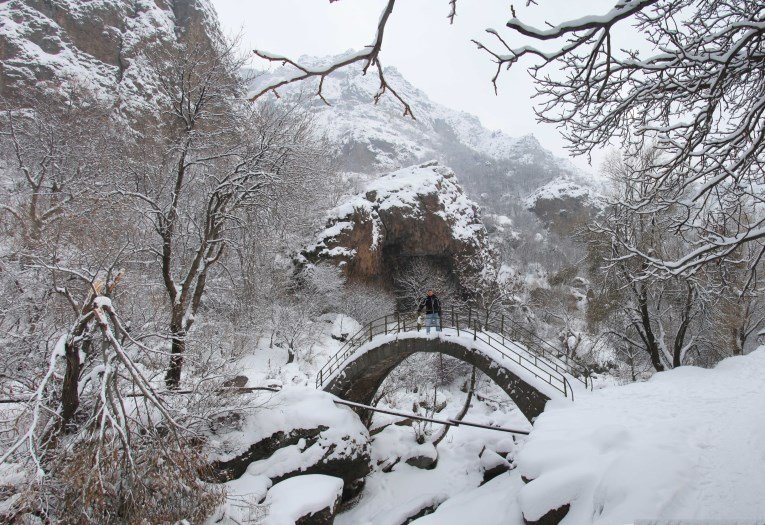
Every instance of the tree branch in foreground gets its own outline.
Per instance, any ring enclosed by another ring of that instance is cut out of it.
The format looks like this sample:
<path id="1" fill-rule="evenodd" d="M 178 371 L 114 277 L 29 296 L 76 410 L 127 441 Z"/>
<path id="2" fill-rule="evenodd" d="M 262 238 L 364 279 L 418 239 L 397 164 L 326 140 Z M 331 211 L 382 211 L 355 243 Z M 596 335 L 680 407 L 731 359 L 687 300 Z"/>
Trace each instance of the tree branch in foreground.
<path id="1" fill-rule="evenodd" d="M 365 62 L 363 69 L 365 75 L 371 66 L 376 69 L 380 83 L 380 87 L 374 97 L 375 105 L 387 91 L 402 104 L 404 109 L 403 115 L 415 119 L 410 104 L 387 82 L 379 56 L 383 41 L 384 31 L 396 0 L 388 0 L 379 20 L 376 34 L 372 43 L 361 50 L 347 55 L 324 67 L 318 68 L 313 68 L 302 65 L 287 57 L 273 54 L 257 49 L 252 52 L 257 56 L 270 62 L 280 63 L 284 66 L 288 65 L 297 70 L 294 74 L 285 78 L 278 79 L 262 87 L 249 98 L 253 102 L 270 91 L 279 98 L 278 89 L 284 86 L 312 78 L 319 78 L 319 83 L 317 95 L 325 104 L 330 105 L 323 95 L 323 86 L 325 78 L 333 72 L 358 62 Z"/>

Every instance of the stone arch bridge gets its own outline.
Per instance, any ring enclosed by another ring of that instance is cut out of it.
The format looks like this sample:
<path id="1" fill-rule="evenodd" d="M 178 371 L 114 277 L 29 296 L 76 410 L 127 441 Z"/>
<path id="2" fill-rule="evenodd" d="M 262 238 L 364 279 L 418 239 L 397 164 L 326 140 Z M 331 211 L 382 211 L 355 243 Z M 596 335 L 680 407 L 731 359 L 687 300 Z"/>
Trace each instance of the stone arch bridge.
<path id="1" fill-rule="evenodd" d="M 466 314 L 453 311 L 442 314 L 442 332 L 429 334 L 412 319 L 394 314 L 382 317 L 366 324 L 342 346 L 317 374 L 316 386 L 345 400 L 370 406 L 380 385 L 396 367 L 413 354 L 422 352 L 441 353 L 475 366 L 490 378 L 507 393 L 530 422 L 542 412 L 547 401 L 556 397 L 574 398 L 576 392 L 592 388 L 587 367 L 570 359 L 558 357 L 554 347 L 524 328 L 501 317 L 492 319 L 470 312 Z"/>

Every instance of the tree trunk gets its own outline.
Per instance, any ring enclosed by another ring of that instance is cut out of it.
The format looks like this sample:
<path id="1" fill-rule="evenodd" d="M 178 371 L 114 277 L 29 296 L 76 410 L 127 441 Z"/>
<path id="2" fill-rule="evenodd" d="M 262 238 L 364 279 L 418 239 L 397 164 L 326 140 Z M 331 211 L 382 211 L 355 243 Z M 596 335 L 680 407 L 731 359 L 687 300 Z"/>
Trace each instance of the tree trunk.
<path id="1" fill-rule="evenodd" d="M 79 407 L 79 390 L 78 392 L 80 369 L 80 360 L 79 349 L 70 342 L 65 345 L 65 352 L 66 366 L 61 395 L 62 410 L 61 415 L 61 429 L 66 432 L 69 423 Z"/>
<path id="2" fill-rule="evenodd" d="M 660 372 L 666 370 L 661 360 L 660 350 L 651 326 L 651 320 L 648 305 L 647 292 L 641 283 L 637 296 L 643 332 L 641 335 L 646 346 L 646 350 L 649 354 L 652 363 L 655 369 Z"/>
<path id="3" fill-rule="evenodd" d="M 186 345 L 186 336 L 185 332 L 181 331 L 172 333 L 172 341 L 170 365 L 166 374 L 165 379 L 166 385 L 168 389 L 176 389 L 179 387 L 183 362 L 183 354 L 185 353 Z"/>
<path id="4" fill-rule="evenodd" d="M 467 415 L 472 399 L 474 392 L 476 376 L 476 369 L 474 366 L 472 369 L 470 385 L 467 394 L 466 400 L 460 412 L 453 419 L 460 421 Z M 444 439 L 450 427 L 445 425 L 441 431 L 432 442 L 433 446 L 437 447 L 440 442 Z"/>

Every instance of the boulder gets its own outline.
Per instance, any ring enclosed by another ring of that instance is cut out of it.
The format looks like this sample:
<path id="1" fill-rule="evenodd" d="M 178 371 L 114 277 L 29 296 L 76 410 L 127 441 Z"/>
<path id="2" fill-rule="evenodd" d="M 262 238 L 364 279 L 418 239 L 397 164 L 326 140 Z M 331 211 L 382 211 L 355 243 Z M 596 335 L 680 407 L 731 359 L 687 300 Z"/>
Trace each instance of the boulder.
<path id="1" fill-rule="evenodd" d="M 325 229 L 318 234 L 316 241 L 301 252 L 298 263 L 303 265 L 329 262 L 339 266 L 350 281 L 374 283 L 389 287 L 393 286 L 393 277 L 399 274 L 414 258 L 423 258 L 451 276 L 459 264 L 469 261 L 479 269 L 489 250 L 489 244 L 478 206 L 466 197 L 453 171 L 435 162 L 431 162 L 402 169 L 370 181 L 364 191 L 330 211 Z"/>
<path id="2" fill-rule="evenodd" d="M 324 474 L 342 479 L 344 484 L 343 497 L 347 499 L 356 495 L 363 486 L 364 479 L 371 470 L 369 433 L 355 413 L 349 408 L 335 404 L 331 395 L 312 388 L 286 388 L 271 398 L 267 406 L 244 414 L 235 427 L 217 428 L 208 441 L 210 453 L 210 472 L 206 477 L 207 481 L 222 483 L 245 475 L 266 477 L 275 484 L 302 474 Z"/>
<path id="3" fill-rule="evenodd" d="M 503 473 L 510 471 L 514 466 L 506 459 L 496 452 L 485 447 L 480 454 L 480 462 L 483 473 L 482 485 L 487 482 Z"/>
<path id="4" fill-rule="evenodd" d="M 569 503 L 558 508 L 548 512 L 541 517 L 535 520 L 528 520 L 524 514 L 524 523 L 527 525 L 558 525 L 566 516 L 570 508 Z"/>
<path id="5" fill-rule="evenodd" d="M 385 472 L 392 470 L 398 463 L 402 462 L 414 467 L 428 470 L 436 467 L 438 460 L 438 452 L 431 442 L 418 443 L 413 428 L 394 425 L 388 425 L 377 434 L 374 439 L 375 445 L 372 459 L 379 469 Z"/>
<path id="6" fill-rule="evenodd" d="M 539 188 L 524 200 L 527 209 L 535 214 L 549 230 L 564 236 L 569 235 L 581 228 L 591 220 L 603 206 L 601 198 L 593 189 L 567 177 L 560 177 Z"/>
<path id="7" fill-rule="evenodd" d="M 438 460 L 437 454 L 434 455 L 430 454 L 423 454 L 410 457 L 405 460 L 406 464 L 413 466 L 420 469 L 431 470 L 435 468 L 437 464 Z"/>
<path id="8" fill-rule="evenodd" d="M 332 525 L 336 510 L 340 502 L 343 489 L 343 481 L 335 477 L 317 474 L 296 476 L 276 484 L 268 491 L 265 502 L 268 509 L 268 515 L 262 523 L 266 525 Z"/>

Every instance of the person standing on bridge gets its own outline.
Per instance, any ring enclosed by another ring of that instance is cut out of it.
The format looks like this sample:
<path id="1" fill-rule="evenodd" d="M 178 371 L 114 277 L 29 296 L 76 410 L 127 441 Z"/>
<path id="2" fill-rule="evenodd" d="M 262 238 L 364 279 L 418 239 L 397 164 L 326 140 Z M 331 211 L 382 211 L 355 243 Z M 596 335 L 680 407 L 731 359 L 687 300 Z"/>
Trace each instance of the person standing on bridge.
<path id="1" fill-rule="evenodd" d="M 430 334 L 430 328 L 435 326 L 436 332 L 441 332 L 441 326 L 440 320 L 441 310 L 441 306 L 440 301 L 431 288 L 427 292 L 427 296 L 421 300 L 417 311 L 419 315 L 424 309 L 425 313 L 425 318 L 426 334 Z"/>

